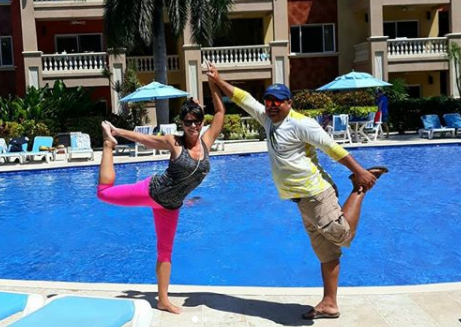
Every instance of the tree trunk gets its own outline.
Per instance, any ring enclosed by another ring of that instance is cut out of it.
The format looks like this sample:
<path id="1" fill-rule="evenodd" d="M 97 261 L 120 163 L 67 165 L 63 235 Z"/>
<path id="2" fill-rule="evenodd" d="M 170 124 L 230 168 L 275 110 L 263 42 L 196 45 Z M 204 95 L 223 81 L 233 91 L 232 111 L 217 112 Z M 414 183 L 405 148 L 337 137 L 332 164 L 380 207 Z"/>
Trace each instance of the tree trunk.
<path id="1" fill-rule="evenodd" d="M 167 74 L 167 55 L 164 24 L 163 13 L 163 0 L 158 0 L 155 5 L 153 23 L 153 49 L 154 61 L 155 81 L 168 85 Z M 169 124 L 169 104 L 168 100 L 155 100 L 157 119 L 157 124 Z"/>

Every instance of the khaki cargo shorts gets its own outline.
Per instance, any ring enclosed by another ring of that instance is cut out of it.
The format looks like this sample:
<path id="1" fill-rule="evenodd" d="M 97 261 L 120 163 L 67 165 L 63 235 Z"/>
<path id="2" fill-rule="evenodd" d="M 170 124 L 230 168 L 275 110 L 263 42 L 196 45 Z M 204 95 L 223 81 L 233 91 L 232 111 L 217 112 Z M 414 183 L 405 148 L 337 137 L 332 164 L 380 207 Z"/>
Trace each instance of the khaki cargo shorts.
<path id="1" fill-rule="evenodd" d="M 324 263 L 332 261 L 340 258 L 342 254 L 341 247 L 349 247 L 351 234 L 350 227 L 347 221 L 344 217 L 335 192 L 333 187 L 317 195 L 299 199 L 298 206 L 301 213 L 305 228 L 310 238 L 312 246 L 320 262 Z"/>

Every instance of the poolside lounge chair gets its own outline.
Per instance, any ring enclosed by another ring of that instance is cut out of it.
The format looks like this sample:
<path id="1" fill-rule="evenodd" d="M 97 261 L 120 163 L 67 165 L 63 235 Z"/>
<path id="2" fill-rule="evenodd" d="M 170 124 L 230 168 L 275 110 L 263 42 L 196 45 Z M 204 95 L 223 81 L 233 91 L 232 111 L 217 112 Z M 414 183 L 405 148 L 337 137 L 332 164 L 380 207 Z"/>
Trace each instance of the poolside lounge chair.
<path id="1" fill-rule="evenodd" d="M 45 147 L 49 149 L 52 147 L 53 142 L 53 138 L 50 136 L 36 136 L 34 139 L 32 151 L 24 153 L 20 153 L 22 154 L 24 163 L 28 159 L 32 161 L 37 157 L 40 157 L 40 160 L 43 156 L 48 164 L 49 163 L 52 157 L 52 153 L 48 150 L 40 150 L 41 147 Z"/>
<path id="2" fill-rule="evenodd" d="M 13 292 L 8 292 L 0 291 L 0 321 L 17 314 L 22 313 L 22 318 L 26 315 L 31 313 L 39 308 L 43 305 L 44 301 L 42 296 L 38 294 L 19 293 Z"/>
<path id="3" fill-rule="evenodd" d="M 333 115 L 332 120 L 332 126 L 327 126 L 327 132 L 335 141 L 339 143 L 342 142 L 348 142 L 352 144 L 352 140 L 350 131 L 349 122 L 349 116 L 345 114 L 340 114 L 342 115 Z M 341 138 L 337 139 L 334 137 L 337 136 Z"/>
<path id="4" fill-rule="evenodd" d="M 87 297 L 68 295 L 54 297 L 44 306 L 38 310 L 13 323 L 8 327 L 116 327 L 127 326 L 126 324 L 130 322 L 128 326 L 139 327 L 149 327 L 151 323 L 153 315 L 153 311 L 149 303 L 145 300 Z"/>
<path id="5" fill-rule="evenodd" d="M 461 132 L 461 115 L 458 113 L 451 113 L 449 114 L 444 114 L 444 116 L 443 117 L 447 127 L 456 129 L 455 130 L 455 135 L 459 132 Z"/>
<path id="6" fill-rule="evenodd" d="M 18 159 L 21 164 L 23 163 L 23 158 L 22 153 L 26 152 L 28 144 L 24 143 L 22 146 L 22 151 L 20 152 L 11 152 L 11 145 L 6 145 L 5 139 L 1 138 L 0 139 L 0 161 L 4 161 L 2 162 L 5 163 L 9 160 L 10 162 L 13 160 Z"/>
<path id="7" fill-rule="evenodd" d="M 367 118 L 369 122 L 365 124 L 363 128 L 363 132 L 367 134 L 371 134 L 372 136 L 371 141 L 376 141 L 379 137 L 383 137 L 384 133 L 383 132 L 382 126 L 381 115 L 379 115 L 379 118 L 376 118 L 376 113 L 374 112 L 370 112 Z"/>
<path id="8" fill-rule="evenodd" d="M 68 162 L 77 157 L 83 157 L 89 160 L 94 160 L 94 152 L 91 146 L 90 136 L 87 134 L 79 132 L 70 132 L 70 146 L 68 149 Z"/>
<path id="9" fill-rule="evenodd" d="M 442 136 L 446 133 L 450 133 L 454 138 L 455 130 L 456 129 L 442 126 L 439 119 L 438 115 L 432 115 L 425 115 L 421 117 L 424 127 L 418 131 L 421 138 L 426 134 L 427 134 L 428 139 L 432 139 L 434 135 L 434 133 L 441 133 L 441 137 Z"/>
<path id="10" fill-rule="evenodd" d="M 211 147 L 211 150 L 218 151 L 221 149 L 223 152 L 225 149 L 225 144 L 223 140 L 220 140 L 216 139 L 214 143 Z M 201 129 L 200 136 L 204 136 L 202 135 L 209 129 L 210 125 L 206 125 Z"/>
<path id="11" fill-rule="evenodd" d="M 155 149 L 148 148 L 143 145 L 142 143 L 136 142 L 134 147 L 135 151 L 135 157 L 137 157 L 139 153 L 140 154 L 147 154 L 145 153 L 152 155 L 155 153 Z M 151 125 L 147 125 L 145 126 L 136 126 L 134 130 L 136 132 L 148 135 L 152 135 L 153 133 L 154 127 Z"/>

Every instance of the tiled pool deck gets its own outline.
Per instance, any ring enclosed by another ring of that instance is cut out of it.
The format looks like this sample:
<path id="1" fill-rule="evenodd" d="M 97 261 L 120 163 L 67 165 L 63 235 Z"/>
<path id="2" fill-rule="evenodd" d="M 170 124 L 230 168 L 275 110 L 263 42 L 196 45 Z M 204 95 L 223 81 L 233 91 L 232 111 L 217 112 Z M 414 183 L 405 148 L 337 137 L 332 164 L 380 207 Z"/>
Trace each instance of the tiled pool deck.
<path id="1" fill-rule="evenodd" d="M 460 280 L 454 283 L 412 286 L 380 287 L 339 287 L 339 303 L 342 314 L 340 319 L 307 321 L 300 319 L 301 314 L 308 310 L 308 305 L 315 305 L 322 297 L 322 288 L 268 288 L 246 287 L 221 287 L 172 285 L 170 289 L 170 297 L 175 304 L 183 306 L 183 314 L 174 315 L 153 309 L 154 317 L 151 326 L 180 326 L 221 327 L 310 326 L 405 327 L 411 326 L 424 327 L 461 327 L 461 271 Z M 156 285 L 70 283 L 5 280 L 0 280 L 0 289 L 41 293 L 46 296 L 58 294 L 73 294 L 102 296 L 139 298 L 148 300 L 155 309 L 157 290 Z M 461 138 L 449 139 L 422 140 L 415 135 L 393 135 L 390 139 L 366 144 L 354 144 L 353 147 L 368 146 L 383 146 L 421 144 L 461 143 Z M 30 169 L 42 169 L 97 164 L 102 156 L 97 151 L 94 162 L 78 161 L 69 164 L 63 161 L 52 162 L 48 165 L 44 163 L 17 165 L 9 164 L 0 166 L 0 172 Z M 262 152 L 266 151 L 265 142 L 226 143 L 226 151 L 212 154 L 228 154 Z M 167 159 L 168 155 L 134 158 L 124 155 L 116 157 L 116 163 Z M 18 317 L 0 322 L 0 327 L 5 326 Z"/>

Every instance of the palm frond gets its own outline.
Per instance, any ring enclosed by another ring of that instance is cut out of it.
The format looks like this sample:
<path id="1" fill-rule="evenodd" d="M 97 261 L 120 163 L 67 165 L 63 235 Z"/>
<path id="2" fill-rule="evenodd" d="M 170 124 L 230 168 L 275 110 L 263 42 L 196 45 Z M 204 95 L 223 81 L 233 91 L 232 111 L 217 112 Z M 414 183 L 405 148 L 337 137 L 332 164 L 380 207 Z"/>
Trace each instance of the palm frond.
<path id="1" fill-rule="evenodd" d="M 226 32 L 230 30 L 231 24 L 228 14 L 232 9 L 234 2 L 233 0 L 210 0 L 210 4 L 213 21 L 213 35 L 221 34 Z"/>
<path id="2" fill-rule="evenodd" d="M 189 0 L 167 0 L 166 6 L 170 22 L 173 35 L 177 37 L 183 32 L 187 22 L 188 16 L 189 4 Z"/>
<path id="3" fill-rule="evenodd" d="M 190 0 L 190 8 L 192 31 L 192 37 L 194 42 L 203 46 L 207 46 L 212 44 L 212 39 L 213 19 L 210 6 L 208 0 Z"/>
<path id="4" fill-rule="evenodd" d="M 129 49 L 134 46 L 134 35 L 138 28 L 138 24 L 140 1 L 138 0 L 106 0 L 104 4 L 104 32 L 108 47 L 116 49 L 125 47 Z"/>
<path id="5" fill-rule="evenodd" d="M 139 15 L 138 22 L 138 27 L 137 31 L 146 45 L 150 45 L 152 41 L 153 33 L 152 29 L 155 5 L 155 0 L 142 0 L 138 1 L 139 7 L 138 11 Z"/>

